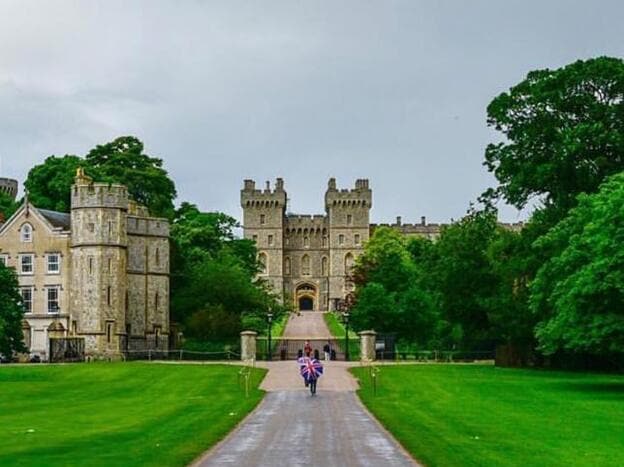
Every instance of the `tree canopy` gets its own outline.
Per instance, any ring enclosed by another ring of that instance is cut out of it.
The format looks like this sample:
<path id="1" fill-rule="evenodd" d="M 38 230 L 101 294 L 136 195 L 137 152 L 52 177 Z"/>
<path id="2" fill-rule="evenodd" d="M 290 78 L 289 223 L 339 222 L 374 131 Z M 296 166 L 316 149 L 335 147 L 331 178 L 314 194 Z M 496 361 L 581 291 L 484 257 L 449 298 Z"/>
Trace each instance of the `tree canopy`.
<path id="1" fill-rule="evenodd" d="M 538 70 L 528 73 L 526 79 L 494 99 L 487 108 L 488 124 L 504 134 L 504 141 L 487 146 L 485 164 L 501 184 L 494 192 L 503 196 L 510 203 L 521 209 L 533 197 L 542 198 L 545 202 L 566 209 L 574 205 L 578 194 L 595 192 L 603 179 L 624 169 L 624 61 L 618 58 L 601 57 L 584 61 L 580 60 L 557 70 Z"/>
<path id="2" fill-rule="evenodd" d="M 598 193 L 580 196 L 578 206 L 570 211 L 569 215 L 536 242 L 538 249 L 548 251 L 549 259 L 541 266 L 531 287 L 531 307 L 534 312 L 546 318 L 538 325 L 536 334 L 543 352 L 551 354 L 558 350 L 599 354 L 610 354 L 624 351 L 624 172 L 614 176 L 602 185 Z"/>
<path id="3" fill-rule="evenodd" d="M 51 156 L 30 170 L 24 185 L 28 192 L 30 201 L 37 207 L 64 212 L 70 212 L 70 190 L 78 167 L 84 168 L 86 173 L 97 181 L 119 183 L 127 186 L 130 197 L 139 203 L 145 205 L 153 216 L 172 218 L 174 210 L 173 200 L 176 196 L 175 184 L 164 170 L 162 160 L 144 154 L 143 142 L 133 136 L 123 136 L 103 145 L 98 145 L 83 158 L 75 155 Z"/>
<path id="4" fill-rule="evenodd" d="M 10 358 L 14 352 L 22 352 L 26 351 L 23 341 L 22 324 L 23 314 L 22 300 L 19 291 L 17 276 L 12 268 L 6 267 L 0 262 L 0 354 Z"/>

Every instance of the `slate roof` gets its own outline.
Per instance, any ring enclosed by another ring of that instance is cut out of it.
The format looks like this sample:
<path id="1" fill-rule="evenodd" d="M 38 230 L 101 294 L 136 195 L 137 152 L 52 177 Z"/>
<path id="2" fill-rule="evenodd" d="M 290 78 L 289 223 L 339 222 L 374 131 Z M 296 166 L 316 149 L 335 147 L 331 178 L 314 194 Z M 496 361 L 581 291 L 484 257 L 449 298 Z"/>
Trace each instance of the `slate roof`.
<path id="1" fill-rule="evenodd" d="M 41 209 L 37 209 L 40 214 L 45 217 L 52 226 L 57 228 L 61 228 L 65 230 L 70 230 L 71 226 L 71 217 L 69 213 L 62 213 L 60 212 Z"/>

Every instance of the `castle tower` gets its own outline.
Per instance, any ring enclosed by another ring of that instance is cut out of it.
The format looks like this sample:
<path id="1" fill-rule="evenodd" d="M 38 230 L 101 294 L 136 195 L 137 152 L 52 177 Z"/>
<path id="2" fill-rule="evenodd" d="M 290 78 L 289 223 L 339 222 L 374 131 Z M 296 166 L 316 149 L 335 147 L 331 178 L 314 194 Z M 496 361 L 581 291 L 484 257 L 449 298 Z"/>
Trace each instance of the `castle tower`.
<path id="1" fill-rule="evenodd" d="M 329 296 L 330 308 L 334 309 L 336 301 L 344 298 L 352 289 L 352 285 L 348 280 L 349 275 L 356 258 L 363 250 L 363 245 L 369 240 L 370 226 L 370 210 L 372 206 L 372 192 L 370 188 L 368 179 L 357 179 L 354 188 L 338 190 L 336 186 L 336 182 L 333 177 L 329 182 L 325 197 L 325 208 L 328 216 L 329 234 L 329 253 L 330 263 Z"/>
<path id="2" fill-rule="evenodd" d="M 128 194 L 125 186 L 115 184 L 95 183 L 85 175 L 82 169 L 78 169 L 74 184 L 71 189 L 72 262 L 71 293 L 71 331 L 77 335 L 85 338 L 85 349 L 87 353 L 118 355 L 125 345 L 127 296 L 126 291 L 127 236 L 126 231 L 126 214 L 128 207 Z"/>
<path id="3" fill-rule="evenodd" d="M 277 294 L 283 294 L 284 281 L 283 276 L 283 240 L 284 224 L 287 196 L 282 178 L 277 178 L 274 189 L 271 189 L 270 182 L 266 182 L 265 190 L 256 189 L 254 180 L 244 180 L 244 187 L 241 191 L 241 206 L 243 210 L 243 225 L 245 238 L 255 241 L 258 251 L 258 259 L 262 266 L 260 276 L 267 280 Z"/>

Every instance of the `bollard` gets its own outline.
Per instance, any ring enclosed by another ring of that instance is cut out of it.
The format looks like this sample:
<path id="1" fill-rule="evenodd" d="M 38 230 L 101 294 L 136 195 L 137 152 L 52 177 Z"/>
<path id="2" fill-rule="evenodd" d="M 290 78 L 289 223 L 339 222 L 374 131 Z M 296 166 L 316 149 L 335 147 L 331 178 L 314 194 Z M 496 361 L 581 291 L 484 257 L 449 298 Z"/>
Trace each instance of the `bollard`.
<path id="1" fill-rule="evenodd" d="M 375 361 L 375 342 L 376 332 L 372 330 L 364 331 L 359 333 L 360 338 L 361 356 L 361 361 L 366 362 Z"/>

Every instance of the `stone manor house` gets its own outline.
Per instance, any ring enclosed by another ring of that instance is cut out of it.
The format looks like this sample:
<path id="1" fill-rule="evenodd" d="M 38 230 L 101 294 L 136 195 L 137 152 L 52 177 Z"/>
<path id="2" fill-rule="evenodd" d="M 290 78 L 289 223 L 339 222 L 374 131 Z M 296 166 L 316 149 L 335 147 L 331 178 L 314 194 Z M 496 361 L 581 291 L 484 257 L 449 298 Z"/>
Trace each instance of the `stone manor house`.
<path id="1" fill-rule="evenodd" d="M 31 354 L 39 354 L 45 361 L 49 356 L 49 336 L 83 338 L 86 356 L 118 357 L 129 350 L 168 349 L 169 329 L 169 225 L 167 220 L 150 217 L 146 209 L 129 200 L 127 188 L 118 184 L 95 183 L 79 169 L 71 190 L 71 213 L 64 213 L 39 209 L 26 200 L 13 216 L 0 226 L 0 261 L 16 270 L 25 309 L 24 340 Z"/>

